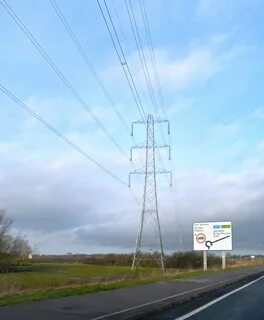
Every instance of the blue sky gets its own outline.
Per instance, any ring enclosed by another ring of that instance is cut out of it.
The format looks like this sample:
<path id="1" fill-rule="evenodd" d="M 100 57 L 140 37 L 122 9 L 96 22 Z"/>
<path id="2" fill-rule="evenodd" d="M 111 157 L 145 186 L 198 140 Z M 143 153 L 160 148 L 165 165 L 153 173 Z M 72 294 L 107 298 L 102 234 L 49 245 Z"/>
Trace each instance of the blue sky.
<path id="1" fill-rule="evenodd" d="M 161 219 L 165 235 L 165 246 L 169 250 L 191 248 L 190 227 L 192 220 L 220 219 L 237 221 L 237 250 L 262 250 L 262 233 L 256 226 L 256 238 L 246 245 L 240 234 L 250 218 L 258 224 L 263 222 L 261 205 L 264 173 L 263 169 L 264 143 L 262 127 L 264 123 L 263 60 L 263 2 L 255 0 L 231 1 L 223 0 L 171 1 L 145 0 L 167 115 L 171 121 L 172 163 L 174 170 L 174 185 L 171 199 L 167 201 L 170 193 L 165 179 L 161 179 L 160 194 Z M 41 252 L 92 251 L 125 251 L 133 248 L 140 211 L 128 190 L 94 167 L 1 93 L 0 98 L 0 164 L 1 206 L 15 219 L 14 227 L 28 236 Z M 0 83 L 104 165 L 115 172 L 121 179 L 127 181 L 127 175 L 131 168 L 128 162 L 102 132 L 11 19 L 0 5 Z M 92 110 L 127 153 L 133 143 L 87 68 L 66 32 L 49 1 L 19 1 L 9 0 L 8 2 Z M 58 4 L 109 92 L 116 106 L 128 123 L 140 119 L 98 8 L 96 1 L 66 1 L 58 0 Z M 153 112 L 146 86 L 142 74 L 125 7 L 123 1 L 113 0 L 108 2 L 147 113 Z M 138 2 L 133 3 L 145 52 L 148 58 L 148 49 Z M 140 199 L 142 188 L 136 181 L 133 187 Z M 143 131 L 138 131 L 137 142 L 144 141 Z M 53 239 L 56 245 L 52 246 L 46 240 Z M 131 224 L 131 230 L 126 229 L 128 220 Z"/>

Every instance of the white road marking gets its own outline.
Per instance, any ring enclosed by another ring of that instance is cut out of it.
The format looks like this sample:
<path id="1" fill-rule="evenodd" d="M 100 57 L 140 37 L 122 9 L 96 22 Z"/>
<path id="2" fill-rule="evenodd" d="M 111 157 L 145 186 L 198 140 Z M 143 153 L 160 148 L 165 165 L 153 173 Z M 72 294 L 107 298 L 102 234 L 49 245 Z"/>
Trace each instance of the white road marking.
<path id="1" fill-rule="evenodd" d="M 178 281 L 190 282 L 197 283 L 207 283 L 212 281 L 209 279 L 179 279 Z"/>
<path id="2" fill-rule="evenodd" d="M 222 296 L 200 307 L 190 312 L 189 313 L 175 319 L 173 320 L 183 320 L 187 319 L 196 314 L 200 312 L 214 304 L 220 301 L 237 292 L 251 285 L 264 278 L 264 275 L 255 280 L 250 282 L 249 283 Z"/>
<path id="3" fill-rule="evenodd" d="M 229 279 L 211 284 L 206 286 L 204 286 L 194 289 L 190 290 L 177 294 L 173 295 L 157 300 L 153 301 L 143 304 L 138 305 L 130 308 L 125 309 L 112 313 L 104 315 L 90 319 L 91 320 L 97 320 L 104 319 L 111 316 L 117 315 L 123 313 L 141 308 L 147 306 L 157 303 L 165 301 L 182 295 L 193 292 L 203 289 L 211 287 L 218 284 L 222 284 L 231 280 L 237 280 L 246 276 L 248 276 L 244 274 L 244 275 L 238 277 L 232 278 L 234 279 Z"/>

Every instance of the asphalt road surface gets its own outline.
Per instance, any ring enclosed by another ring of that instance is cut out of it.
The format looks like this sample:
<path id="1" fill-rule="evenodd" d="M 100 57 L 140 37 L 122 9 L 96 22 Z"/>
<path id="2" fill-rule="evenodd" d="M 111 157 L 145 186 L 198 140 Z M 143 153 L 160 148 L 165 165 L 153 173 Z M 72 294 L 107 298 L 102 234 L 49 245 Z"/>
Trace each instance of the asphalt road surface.
<path id="1" fill-rule="evenodd" d="M 159 313 L 144 319 L 161 320 L 186 320 L 184 319 L 193 320 L 221 320 L 225 319 L 232 320 L 264 320 L 264 275 L 258 278 L 227 293 L 205 303 L 205 297 L 201 298 L 197 307 L 197 300 L 185 304 L 179 307 L 176 307 L 168 311 Z M 195 303 L 197 308 L 193 309 Z M 183 314 L 183 310 L 188 313 Z M 191 310 L 187 312 L 189 308 Z"/>
<path id="2" fill-rule="evenodd" d="M 245 268 L 216 273 L 207 273 L 187 279 L 156 283 L 95 293 L 85 295 L 54 299 L 43 301 L 0 307 L 0 320 L 7 320 L 76 320 L 123 319 L 131 319 L 145 316 L 151 312 L 153 316 L 149 319 L 154 319 L 153 312 L 157 313 L 166 308 L 170 307 L 177 302 L 180 309 L 183 301 L 210 292 L 218 292 L 227 287 L 231 289 L 235 286 L 237 287 L 255 279 L 264 273 L 264 266 Z M 193 309 L 183 310 L 184 314 L 195 309 L 195 305 Z M 155 319 L 161 319 L 160 317 Z"/>

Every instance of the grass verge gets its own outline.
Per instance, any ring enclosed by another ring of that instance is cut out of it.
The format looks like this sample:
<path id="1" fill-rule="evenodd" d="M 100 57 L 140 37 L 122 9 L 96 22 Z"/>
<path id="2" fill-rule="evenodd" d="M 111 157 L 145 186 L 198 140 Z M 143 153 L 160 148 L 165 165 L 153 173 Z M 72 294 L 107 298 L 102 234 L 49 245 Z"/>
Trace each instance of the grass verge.
<path id="1" fill-rule="evenodd" d="M 8 294 L 0 295 L 0 306 L 1 306 L 26 302 L 43 300 L 47 299 L 64 297 L 84 294 L 93 293 L 100 291 L 110 290 L 120 288 L 129 287 L 162 281 L 167 281 L 175 279 L 182 279 L 190 277 L 196 275 L 202 274 L 204 272 L 199 270 L 200 271 L 187 272 L 181 273 L 175 276 L 167 275 L 152 278 L 123 280 L 111 281 L 104 283 L 82 285 L 80 286 L 72 286 L 56 288 L 51 288 L 38 290 L 30 290 L 13 294 Z"/>
<path id="2" fill-rule="evenodd" d="M 19 292 L 6 294 L 4 293 L 0 294 L 0 306 L 15 304 L 34 301 L 78 295 L 93 293 L 101 291 L 110 290 L 120 288 L 130 287 L 140 285 L 152 283 L 161 281 L 165 281 L 181 279 L 185 279 L 190 277 L 200 275 L 204 273 L 201 269 L 197 271 L 190 271 L 178 273 L 169 272 L 166 274 L 159 276 L 155 275 L 153 276 L 145 274 L 146 275 L 140 278 L 130 279 L 124 279 L 112 280 L 96 283 L 89 283 L 76 285 L 71 285 L 49 288 L 27 289 Z M 218 272 L 224 272 L 221 270 L 214 269 L 207 271 L 207 274 Z M 240 267 L 234 267 L 226 269 L 226 270 L 242 268 Z"/>

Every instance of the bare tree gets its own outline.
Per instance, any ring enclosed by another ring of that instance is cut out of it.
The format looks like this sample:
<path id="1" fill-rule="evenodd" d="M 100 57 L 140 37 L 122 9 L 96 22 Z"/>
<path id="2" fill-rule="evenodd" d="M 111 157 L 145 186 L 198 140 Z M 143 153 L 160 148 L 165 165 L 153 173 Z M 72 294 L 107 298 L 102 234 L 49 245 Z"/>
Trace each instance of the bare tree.
<path id="1" fill-rule="evenodd" d="M 7 217 L 4 210 L 0 210 L 0 272 L 7 272 L 14 266 L 14 262 L 23 259 L 27 258 L 30 252 L 31 252 L 31 248 L 29 244 L 27 239 L 23 236 L 19 235 L 13 236 L 10 233 L 10 228 L 13 220 Z"/>
<path id="2" fill-rule="evenodd" d="M 9 246 L 8 244 L 10 240 L 10 236 L 8 234 L 12 221 L 11 219 L 7 218 L 4 210 L 0 210 L 0 254 L 7 251 Z"/>
<path id="3" fill-rule="evenodd" d="M 12 253 L 22 258 L 27 258 L 28 256 L 32 251 L 32 250 L 27 239 L 26 240 L 25 236 L 17 235 L 14 239 L 13 237 L 12 246 Z"/>

